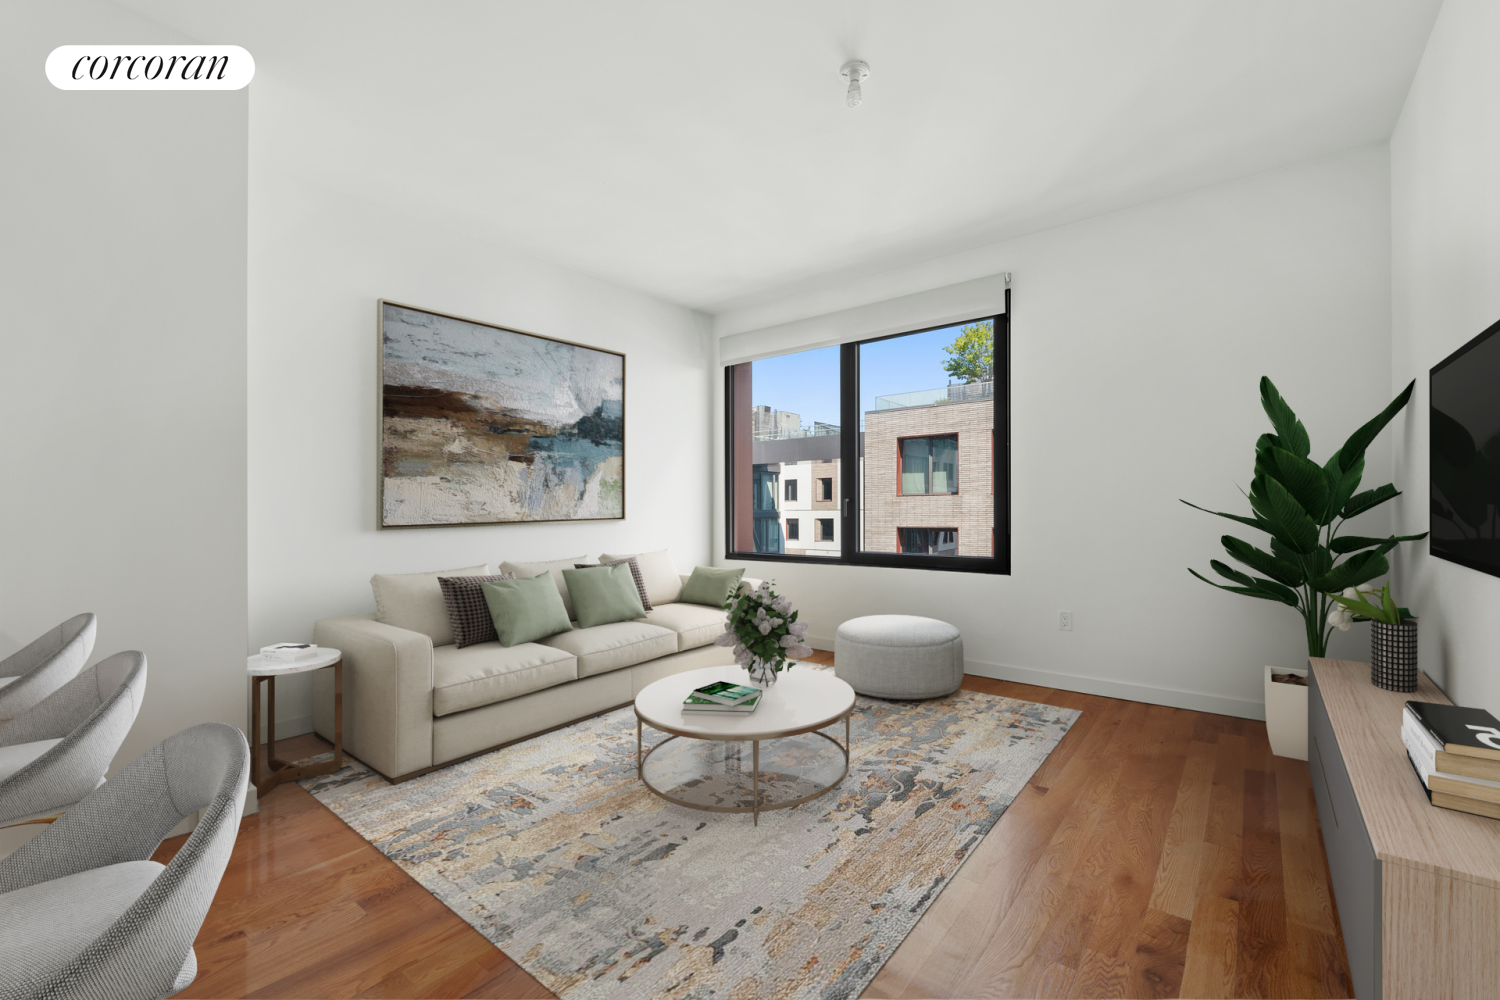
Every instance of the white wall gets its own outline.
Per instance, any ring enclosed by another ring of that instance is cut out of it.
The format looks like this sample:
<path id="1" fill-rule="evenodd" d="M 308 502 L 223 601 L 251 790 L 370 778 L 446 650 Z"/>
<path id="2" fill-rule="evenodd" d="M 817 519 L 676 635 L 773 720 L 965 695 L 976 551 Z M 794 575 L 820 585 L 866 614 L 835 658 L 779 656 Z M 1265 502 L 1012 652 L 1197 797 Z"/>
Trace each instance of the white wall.
<path id="1" fill-rule="evenodd" d="M 1418 379 L 1414 404 L 1398 431 L 1394 461 L 1407 494 L 1399 500 L 1398 523 L 1404 533 L 1428 529 L 1428 369 L 1500 318 L 1500 116 L 1500 66 L 1493 57 L 1493 40 L 1500 36 L 1500 6 L 1485 0 L 1446 0 L 1391 142 L 1393 255 L 1393 384 Z M 1425 541 L 1410 549 L 1397 568 L 1406 603 L 1420 614 L 1419 661 L 1455 701 L 1500 713 L 1500 579 L 1428 555 Z"/>
<path id="2" fill-rule="evenodd" d="M 80 0 L 0 6 L 0 119 L 5 150 L 0 165 L 0 290 L 7 321 L 0 352 L 5 388 L 0 393 L 0 476 L 0 657 L 67 617 L 88 609 L 100 615 L 95 659 L 132 647 L 147 653 L 149 677 L 145 703 L 114 765 L 121 766 L 168 735 L 205 720 L 243 725 L 245 700 L 245 302 L 248 93 L 244 92 L 62 92 L 49 85 L 42 68 L 49 50 L 66 43 L 182 43 L 190 40 L 111 4 Z"/>
<path id="3" fill-rule="evenodd" d="M 440 569 L 482 563 L 669 548 L 684 571 L 709 561 L 711 348 L 705 316 L 310 184 L 270 167 L 259 150 L 260 128 L 253 123 L 250 199 L 250 645 L 310 637 L 317 618 L 373 611 L 370 575 Z M 614 521 L 376 530 L 378 414 L 376 304 L 379 297 L 626 353 L 626 519 Z M 279 736 L 312 730 L 307 678 L 278 691 Z"/>
<path id="4" fill-rule="evenodd" d="M 1388 150 L 1365 148 L 1042 232 L 892 274 L 716 317 L 725 358 L 787 348 L 791 338 L 814 344 L 885 331 L 917 301 L 930 301 L 934 323 L 953 318 L 944 296 L 966 303 L 994 289 L 998 272 L 1013 272 L 1012 379 L 1013 568 L 1010 576 L 849 567 L 756 563 L 751 572 L 776 578 L 801 607 L 817 645 L 828 647 L 840 621 L 868 613 L 912 613 L 950 620 L 963 630 L 970 672 L 1249 717 L 1263 717 L 1262 664 L 1301 666 L 1307 653 L 1301 620 L 1289 608 L 1215 591 L 1186 573 L 1224 555 L 1217 538 L 1236 525 L 1184 507 L 1178 497 L 1218 510 L 1249 513 L 1237 487 L 1249 487 L 1255 438 L 1270 427 L 1259 406 L 1257 379 L 1268 373 L 1307 424 L 1320 462 L 1390 399 Z M 1369 450 L 1367 485 L 1389 480 L 1389 435 Z M 1335 638 L 1333 653 L 1364 658 L 1368 642 L 1361 628 Z M 716 495 L 715 556 L 723 557 L 722 485 Z M 1390 515 L 1372 511 L 1361 533 L 1385 533 Z M 1058 630 L 1058 611 L 1074 612 L 1074 632 Z M 822 321 L 807 318 L 829 309 L 854 310 Z"/>

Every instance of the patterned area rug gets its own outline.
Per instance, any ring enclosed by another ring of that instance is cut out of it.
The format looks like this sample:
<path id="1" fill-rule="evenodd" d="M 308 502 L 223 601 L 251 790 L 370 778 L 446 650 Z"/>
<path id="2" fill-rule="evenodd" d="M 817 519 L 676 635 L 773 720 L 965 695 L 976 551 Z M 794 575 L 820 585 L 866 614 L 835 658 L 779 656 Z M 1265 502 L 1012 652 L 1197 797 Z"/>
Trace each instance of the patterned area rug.
<path id="1" fill-rule="evenodd" d="M 636 775 L 636 722 L 631 708 L 618 710 L 393 787 L 357 762 L 332 775 L 303 781 L 305 788 L 563 1000 L 602 998 L 681 1000 L 773 998 L 857 997 L 1080 714 L 1074 711 L 962 691 L 948 698 L 912 704 L 859 697 L 853 714 L 850 770 L 837 789 L 799 806 L 752 816 L 698 811 L 667 803 L 643 787 Z M 783 752 L 764 742 L 762 767 L 794 786 L 827 763 L 804 741 Z M 702 748 L 702 764 L 743 773 L 744 758 L 719 744 L 677 739 L 663 774 L 688 766 L 681 746 Z M 715 801 L 735 798 L 733 789 L 717 789 Z M 647 728 L 647 746 L 664 737 Z"/>

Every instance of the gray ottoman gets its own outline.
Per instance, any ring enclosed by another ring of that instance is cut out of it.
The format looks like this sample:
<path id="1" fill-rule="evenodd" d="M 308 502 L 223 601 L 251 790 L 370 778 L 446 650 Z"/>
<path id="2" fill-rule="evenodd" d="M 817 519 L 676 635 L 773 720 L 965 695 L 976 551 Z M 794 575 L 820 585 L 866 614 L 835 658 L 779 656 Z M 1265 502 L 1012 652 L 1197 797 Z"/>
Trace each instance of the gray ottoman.
<path id="1" fill-rule="evenodd" d="M 964 669 L 963 643 L 958 627 L 930 618 L 902 615 L 877 615 L 851 619 L 838 627 L 835 640 L 835 673 L 858 693 L 886 699 L 919 699 L 945 696 L 957 690 L 961 683 Z"/>

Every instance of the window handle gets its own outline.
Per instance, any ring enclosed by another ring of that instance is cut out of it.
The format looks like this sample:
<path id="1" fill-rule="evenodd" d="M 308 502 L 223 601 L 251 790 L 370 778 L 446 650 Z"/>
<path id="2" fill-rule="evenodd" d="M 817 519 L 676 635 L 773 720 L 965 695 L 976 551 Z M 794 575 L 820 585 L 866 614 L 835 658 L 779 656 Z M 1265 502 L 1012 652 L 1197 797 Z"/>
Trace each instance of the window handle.
<path id="1" fill-rule="evenodd" d="M 843 516 L 847 517 L 850 516 L 850 498 L 845 498 L 843 505 Z"/>

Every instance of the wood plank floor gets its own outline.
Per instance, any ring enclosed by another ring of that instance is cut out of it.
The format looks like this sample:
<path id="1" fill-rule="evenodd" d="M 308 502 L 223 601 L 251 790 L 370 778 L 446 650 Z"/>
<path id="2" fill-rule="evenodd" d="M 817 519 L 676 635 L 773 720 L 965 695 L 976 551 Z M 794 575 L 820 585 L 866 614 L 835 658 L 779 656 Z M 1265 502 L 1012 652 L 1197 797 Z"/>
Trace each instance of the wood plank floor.
<path id="1" fill-rule="evenodd" d="M 966 689 L 1082 710 L 1084 714 L 871 983 L 866 997 L 1348 997 L 1353 996 L 1306 764 L 1271 755 L 1262 723 L 967 676 Z M 196 943 L 200 974 L 182 997 L 552 997 L 548 991 L 300 788 L 291 784 L 262 798 L 260 814 L 246 818 L 221 888 Z M 327 746 L 315 736 L 278 742 L 278 755 L 293 760 Z M 160 847 L 157 859 L 166 861 L 186 838 L 174 838 Z"/>

